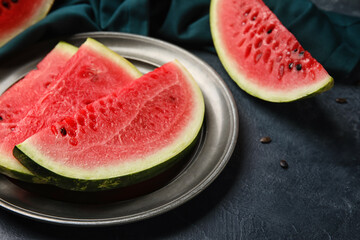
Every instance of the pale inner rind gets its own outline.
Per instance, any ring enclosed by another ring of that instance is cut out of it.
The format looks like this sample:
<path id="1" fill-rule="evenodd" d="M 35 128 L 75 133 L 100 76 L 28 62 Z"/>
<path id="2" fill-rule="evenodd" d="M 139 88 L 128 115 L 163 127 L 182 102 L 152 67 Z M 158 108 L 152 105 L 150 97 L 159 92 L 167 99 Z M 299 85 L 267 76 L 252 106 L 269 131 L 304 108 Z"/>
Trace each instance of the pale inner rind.
<path id="1" fill-rule="evenodd" d="M 91 38 L 88 38 L 84 44 L 91 48 L 101 55 L 102 55 L 108 58 L 113 62 L 125 69 L 128 69 L 128 73 L 135 78 L 142 76 L 141 72 L 132 64 L 127 60 L 103 45 L 97 41 Z"/>
<path id="2" fill-rule="evenodd" d="M 4 166 L 9 170 L 18 172 L 30 175 L 34 175 L 26 168 L 18 161 L 13 158 L 13 156 L 9 156 L 2 153 L 4 152 L 0 152 L 0 166 Z"/>

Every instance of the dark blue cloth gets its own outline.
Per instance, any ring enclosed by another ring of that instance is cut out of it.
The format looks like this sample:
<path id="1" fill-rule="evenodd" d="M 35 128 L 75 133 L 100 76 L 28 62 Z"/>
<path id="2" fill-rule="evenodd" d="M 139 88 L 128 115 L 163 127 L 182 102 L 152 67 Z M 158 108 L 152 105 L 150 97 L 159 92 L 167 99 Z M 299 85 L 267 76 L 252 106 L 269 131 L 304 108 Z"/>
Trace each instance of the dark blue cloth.
<path id="1" fill-rule="evenodd" d="M 24 32 L 0 49 L 0 58 L 8 55 L 37 42 L 52 38 L 59 38 L 76 33 L 92 31 L 110 31 L 132 33 L 155 37 L 192 49 L 209 49 L 213 51 L 212 41 L 209 24 L 209 10 L 210 0 L 194 0 L 190 1 L 172 0 L 113 0 L 109 1 L 91 0 L 66 0 L 62 1 L 56 1 L 47 17 Z M 320 11 L 310 0 L 265 0 L 265 2 L 275 13 L 283 23 L 298 38 L 300 42 L 333 76 L 343 78 L 351 72 L 360 60 L 360 18 L 346 16 L 330 12 Z"/>

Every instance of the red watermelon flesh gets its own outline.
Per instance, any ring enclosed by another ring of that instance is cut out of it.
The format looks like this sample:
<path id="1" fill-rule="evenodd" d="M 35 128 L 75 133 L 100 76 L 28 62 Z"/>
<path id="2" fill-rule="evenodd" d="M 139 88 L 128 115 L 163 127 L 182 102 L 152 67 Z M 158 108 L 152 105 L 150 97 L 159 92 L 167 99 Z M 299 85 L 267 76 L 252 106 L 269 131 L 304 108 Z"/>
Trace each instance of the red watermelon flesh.
<path id="1" fill-rule="evenodd" d="M 244 0 L 240 1 L 226 0 L 212 0 L 210 14 L 211 31 L 216 49 L 221 61 L 231 77 L 243 90 L 255 96 L 269 101 L 280 102 L 284 102 L 291 101 L 330 89 L 333 84 L 333 80 L 319 62 L 314 59 L 309 52 L 304 49 L 294 36 L 281 23 L 274 13 L 260 0 Z"/>
<path id="2" fill-rule="evenodd" d="M 39 21 L 45 17 L 49 11 L 54 1 L 52 0 L 2 0 L 0 4 L 0 47 L 27 28 Z"/>
<path id="3" fill-rule="evenodd" d="M 149 170 L 173 158 L 190 146 L 195 140 L 201 128 L 204 116 L 204 102 L 200 89 L 190 75 L 177 60 L 166 64 L 134 81 L 121 90 L 92 103 L 83 108 L 74 115 L 56 123 L 44 129 L 16 147 L 24 153 L 34 162 L 52 172 L 42 177 L 56 179 L 53 183 L 61 187 L 73 190 L 98 190 L 111 188 L 136 182 L 138 174 L 147 170 L 146 177 L 151 177 L 157 172 Z M 26 159 L 23 163 L 35 172 L 41 174 L 38 167 L 33 168 Z M 93 185 L 87 183 L 93 180 Z"/>
<path id="4" fill-rule="evenodd" d="M 0 96 L 0 138 L 4 139 L 6 135 L 15 129 L 16 125 L 27 113 L 33 106 L 45 91 L 50 88 L 56 77 L 63 69 L 67 61 L 74 55 L 77 50 L 77 48 L 69 44 L 61 42 L 55 46 L 53 50 L 46 55 L 43 60 L 38 63 L 37 68 L 31 71 L 22 79 L 12 86 Z"/>
<path id="5" fill-rule="evenodd" d="M 27 114 L 17 125 L 13 132 L 6 137 L 3 143 L 0 147 L 0 166 L 11 171 L 2 171 L 6 174 L 10 172 L 24 173 L 29 174 L 13 156 L 12 153 L 14 146 L 44 128 L 72 114 L 82 107 L 110 93 L 116 89 L 120 89 L 133 80 L 142 75 L 132 64 L 103 45 L 92 39 L 88 39 L 79 49 L 75 55 L 69 60 L 65 66 L 63 71 L 59 74 L 53 85 L 37 102 Z"/>

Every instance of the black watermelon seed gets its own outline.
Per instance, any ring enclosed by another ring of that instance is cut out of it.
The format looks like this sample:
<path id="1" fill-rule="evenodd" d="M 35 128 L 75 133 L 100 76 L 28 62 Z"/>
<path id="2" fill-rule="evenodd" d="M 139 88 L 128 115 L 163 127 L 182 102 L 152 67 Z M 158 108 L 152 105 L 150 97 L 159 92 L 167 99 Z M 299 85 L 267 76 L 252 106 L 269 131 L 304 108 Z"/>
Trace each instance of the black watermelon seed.
<path id="1" fill-rule="evenodd" d="M 296 67 L 296 68 L 299 72 L 302 68 L 302 65 L 301 64 L 297 64 Z"/>
<path id="2" fill-rule="evenodd" d="M 18 3 L 18 0 L 10 0 L 14 3 Z"/>
<path id="3" fill-rule="evenodd" d="M 336 102 L 342 104 L 347 103 L 347 99 L 345 98 L 336 98 Z"/>
<path id="4" fill-rule="evenodd" d="M 65 128 L 63 126 L 61 129 L 60 127 L 60 132 L 62 136 L 66 136 L 67 132 Z"/>
<path id="5" fill-rule="evenodd" d="M 271 33 L 273 29 L 269 29 L 267 32 L 267 34 L 270 34 Z"/>
<path id="6" fill-rule="evenodd" d="M 2 1 L 2 5 L 6 8 L 9 9 L 10 7 L 10 6 L 9 2 L 5 1 Z"/>
<path id="7" fill-rule="evenodd" d="M 293 67 L 293 63 L 290 63 L 289 65 L 289 69 L 292 69 Z"/>
<path id="8" fill-rule="evenodd" d="M 302 51 L 298 54 L 300 55 L 304 55 L 304 53 L 306 52 Z"/>
<path id="9" fill-rule="evenodd" d="M 268 136 L 264 137 L 263 136 L 260 140 L 261 143 L 270 143 L 271 142 L 271 138 Z"/>
<path id="10" fill-rule="evenodd" d="M 3 119 L 2 115 L 1 117 L 0 115 L 0 121 L 4 120 Z"/>
<path id="11" fill-rule="evenodd" d="M 297 48 L 292 51 L 296 52 L 298 51 L 298 50 Z"/>
<path id="12" fill-rule="evenodd" d="M 288 163 L 284 160 L 280 160 L 280 165 L 282 168 L 287 169 L 288 167 Z"/>

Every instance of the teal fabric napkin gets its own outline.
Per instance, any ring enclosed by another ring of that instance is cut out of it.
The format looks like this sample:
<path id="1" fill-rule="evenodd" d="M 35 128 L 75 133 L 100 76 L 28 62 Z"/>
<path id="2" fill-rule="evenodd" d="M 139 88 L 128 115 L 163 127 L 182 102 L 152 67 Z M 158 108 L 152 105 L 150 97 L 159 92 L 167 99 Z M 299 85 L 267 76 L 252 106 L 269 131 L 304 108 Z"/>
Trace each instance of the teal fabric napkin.
<path id="1" fill-rule="evenodd" d="M 206 49 L 214 52 L 209 23 L 209 10 L 210 0 L 194 0 L 190 1 L 172 0 L 61 0 L 56 0 L 50 12 L 46 18 L 26 30 L 0 49 L 0 59 L 5 58 L 35 43 L 53 38 L 59 38 L 80 32 L 97 31 L 110 31 L 140 34 L 157 38 L 191 49 Z M 308 0 L 263 0 L 283 23 L 298 39 L 303 46 L 328 70 L 330 74 L 341 79 L 348 75 L 360 61 L 360 18 L 352 17 L 334 13 L 322 11 Z"/>
<path id="2" fill-rule="evenodd" d="M 323 11 L 318 8 L 311 2 L 307 0 L 264 0 L 265 4 L 275 13 L 280 20 L 296 37 L 305 49 L 307 49 L 319 62 L 323 64 L 330 74 L 334 76 L 336 81 L 337 79 L 341 80 L 349 74 L 359 62 L 360 58 L 360 18 L 342 15 L 332 12 Z"/>

